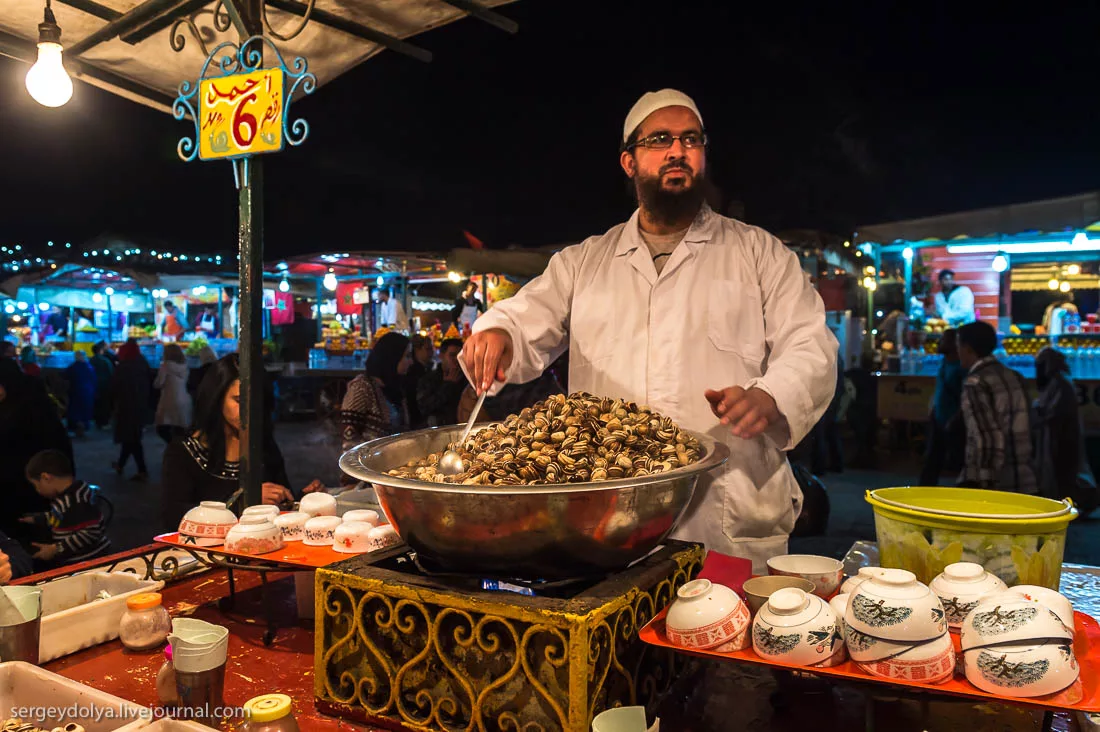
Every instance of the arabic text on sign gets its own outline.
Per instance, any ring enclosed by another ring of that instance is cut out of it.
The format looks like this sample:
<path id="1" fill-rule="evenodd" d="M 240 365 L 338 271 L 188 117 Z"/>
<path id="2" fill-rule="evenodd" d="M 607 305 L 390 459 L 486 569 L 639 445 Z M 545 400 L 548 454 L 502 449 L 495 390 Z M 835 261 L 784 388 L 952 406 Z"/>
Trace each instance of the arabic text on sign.
<path id="1" fill-rule="evenodd" d="M 280 67 L 201 81 L 199 93 L 199 155 L 201 159 L 231 158 L 281 150 L 283 146 L 284 72 Z"/>

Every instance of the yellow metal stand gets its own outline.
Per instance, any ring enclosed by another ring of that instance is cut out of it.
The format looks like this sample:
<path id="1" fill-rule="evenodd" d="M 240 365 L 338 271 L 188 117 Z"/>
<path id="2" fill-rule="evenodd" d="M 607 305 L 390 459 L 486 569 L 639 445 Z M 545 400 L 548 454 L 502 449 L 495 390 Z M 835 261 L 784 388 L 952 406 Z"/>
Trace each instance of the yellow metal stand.
<path id="1" fill-rule="evenodd" d="M 364 557 L 316 571 L 315 697 L 324 712 L 398 730 L 491 732 L 508 730 L 588 732 L 594 714 L 614 706 L 642 704 L 652 712 L 688 658 L 638 641 L 637 631 L 672 600 L 677 588 L 697 574 L 705 557 L 702 546 L 671 542 L 669 546 L 631 568 L 567 599 L 457 590 L 433 578 L 372 567 Z"/>

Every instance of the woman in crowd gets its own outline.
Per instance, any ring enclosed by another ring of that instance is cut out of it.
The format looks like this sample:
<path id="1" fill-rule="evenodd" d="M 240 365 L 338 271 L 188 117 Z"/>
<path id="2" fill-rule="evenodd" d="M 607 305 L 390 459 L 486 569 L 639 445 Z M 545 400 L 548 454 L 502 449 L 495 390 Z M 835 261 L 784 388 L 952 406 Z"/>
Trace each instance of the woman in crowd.
<path id="1" fill-rule="evenodd" d="M 415 335 L 410 338 L 411 348 L 411 362 L 403 378 L 406 404 L 409 412 L 409 424 L 414 430 L 427 426 L 427 419 L 420 408 L 417 398 L 418 387 L 422 379 L 431 369 L 434 355 L 434 347 L 430 338 L 426 336 Z"/>
<path id="2" fill-rule="evenodd" d="M 208 344 L 200 349 L 198 357 L 200 366 L 191 370 L 188 380 L 188 391 L 193 395 L 197 393 L 198 389 L 206 375 L 214 364 L 218 359 L 214 350 Z"/>
<path id="3" fill-rule="evenodd" d="M 37 356 L 32 346 L 25 346 L 22 350 L 20 359 L 23 371 L 27 375 L 33 377 L 39 377 L 41 374 L 41 368 L 37 363 Z"/>
<path id="4" fill-rule="evenodd" d="M 410 340 L 400 333 L 390 332 L 378 340 L 371 350 L 365 365 L 365 373 L 354 378 L 348 385 L 341 412 L 343 449 L 347 449 L 363 442 L 407 430 L 409 421 L 403 378 L 411 363 Z"/>
<path id="5" fill-rule="evenodd" d="M 112 399 L 114 406 L 114 441 L 121 446 L 119 458 L 112 464 L 117 474 L 122 474 L 130 457 L 133 455 L 138 472 L 130 479 L 144 482 L 148 477 L 142 441 L 142 434 L 148 418 L 151 378 L 149 365 L 141 353 L 136 340 L 130 338 L 118 350 L 119 361 L 112 378 Z"/>
<path id="6" fill-rule="evenodd" d="M 164 529 L 174 530 L 185 513 L 204 500 L 227 502 L 239 488 L 241 443 L 240 392 L 241 388 L 237 353 L 216 361 L 200 385 L 195 402 L 195 428 L 188 437 L 171 442 L 165 450 L 161 478 Z M 274 505 L 288 504 L 296 498 L 290 489 L 284 459 L 275 441 L 270 421 L 264 420 L 263 454 L 257 460 L 262 469 L 263 503 Z M 322 484 L 315 479 L 302 493 L 324 489 Z M 269 407 L 272 391 L 269 382 L 261 392 Z"/>
<path id="7" fill-rule="evenodd" d="M 154 382 L 154 388 L 161 390 L 156 410 L 155 421 L 157 434 L 168 444 L 176 437 L 185 435 L 192 422 L 192 400 L 187 388 L 189 372 L 184 353 L 181 347 L 175 344 L 165 344 L 163 352 L 163 359 Z"/>
<path id="8" fill-rule="evenodd" d="M 93 344 L 93 357 L 89 361 L 96 373 L 96 390 L 93 411 L 93 416 L 96 426 L 101 429 L 105 428 L 110 421 L 111 409 L 111 384 L 114 367 L 114 363 L 107 355 L 107 345 L 103 340 Z"/>
<path id="9" fill-rule="evenodd" d="M 68 394 L 67 417 L 69 429 L 78 436 L 83 436 L 86 428 L 92 422 L 96 384 L 96 374 L 94 368 L 88 363 L 86 354 L 82 351 L 74 351 L 74 362 L 65 369 L 65 377 L 68 383 Z"/>
<path id="10" fill-rule="evenodd" d="M 1035 403 L 1032 424 L 1035 436 L 1037 469 L 1040 495 L 1059 500 L 1071 496 L 1082 517 L 1097 507 L 1097 485 L 1087 459 L 1076 391 L 1064 354 L 1052 347 L 1043 347 L 1035 358 L 1036 381 L 1041 393 Z"/>
<path id="11" fill-rule="evenodd" d="M 38 495 L 25 476 L 25 466 L 32 456 L 43 450 L 50 449 L 60 450 L 71 460 L 73 456 L 71 441 L 59 416 L 56 406 L 39 380 L 26 376 L 14 359 L 0 359 L 0 497 L 3 501 L 3 508 L 0 512 L 0 530 L 17 539 L 28 539 L 29 526 L 18 523 L 18 518 L 24 514 L 45 510 L 48 503 Z"/>

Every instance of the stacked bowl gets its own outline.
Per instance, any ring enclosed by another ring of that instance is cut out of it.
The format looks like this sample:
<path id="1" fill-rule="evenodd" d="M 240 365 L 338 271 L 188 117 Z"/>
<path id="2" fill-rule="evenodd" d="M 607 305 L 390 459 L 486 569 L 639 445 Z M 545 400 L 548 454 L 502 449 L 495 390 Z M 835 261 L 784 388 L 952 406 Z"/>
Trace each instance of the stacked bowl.
<path id="1" fill-rule="evenodd" d="M 958 633 L 967 615 L 986 597 L 1003 592 L 1008 588 L 1001 579 L 985 570 L 980 564 L 968 562 L 958 562 L 947 566 L 942 573 L 932 580 L 930 587 L 939 598 L 944 608 L 949 629 Z"/>
<path id="2" fill-rule="evenodd" d="M 856 586 L 847 604 L 844 617 L 844 631 L 849 655 L 866 673 L 883 678 L 931 683 L 937 683 L 951 679 L 955 669 L 955 651 L 947 627 L 945 612 L 940 600 L 928 587 L 917 581 L 913 572 L 897 569 L 882 569 Z"/>
<path id="3" fill-rule="evenodd" d="M 1022 592 L 1015 589 L 983 598 L 963 621 L 961 629 L 961 646 L 966 677 L 976 687 L 989 693 L 1011 697 L 1034 697 L 1056 693 L 1076 682 L 1080 671 L 1073 649 L 1073 631 L 1063 617 L 1069 600 L 1050 590 L 1042 603 L 1028 598 L 1028 589 L 1033 594 L 1036 588 L 1024 588 Z"/>

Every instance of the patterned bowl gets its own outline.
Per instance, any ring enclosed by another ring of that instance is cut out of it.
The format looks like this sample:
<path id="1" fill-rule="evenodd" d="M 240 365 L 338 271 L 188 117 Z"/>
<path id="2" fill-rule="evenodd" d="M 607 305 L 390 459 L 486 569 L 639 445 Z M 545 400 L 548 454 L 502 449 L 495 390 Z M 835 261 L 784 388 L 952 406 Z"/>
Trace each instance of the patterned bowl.
<path id="1" fill-rule="evenodd" d="M 1019 585 L 1011 588 L 1012 592 L 1021 594 L 1027 599 L 1042 604 L 1055 612 L 1066 627 L 1072 630 L 1074 626 L 1074 613 L 1071 601 L 1065 596 L 1058 592 L 1044 587 L 1029 585 Z"/>
<path id="2" fill-rule="evenodd" d="M 1080 669 L 1069 641 L 1050 641 L 1037 644 L 1010 644 L 964 651 L 964 666 L 966 678 L 976 687 L 989 693 L 1010 697 L 1031 697 L 1057 693 L 1074 683 L 1078 678 Z"/>
<path id="3" fill-rule="evenodd" d="M 181 543 L 199 546 L 217 546 L 222 544 L 228 532 L 237 522 L 237 517 L 223 502 L 215 501 L 204 501 L 197 506 L 189 510 L 184 516 L 178 528 L 180 536 Z"/>
<path id="4" fill-rule="evenodd" d="M 929 585 L 940 599 L 946 614 L 948 625 L 951 630 L 959 630 L 966 617 L 978 604 L 983 597 L 1005 591 L 1008 587 L 1000 578 L 986 571 L 982 565 L 969 562 L 959 562 L 948 565 Z"/>
<path id="5" fill-rule="evenodd" d="M 1026 599 L 1023 595 L 1012 590 L 984 598 L 965 618 L 961 631 L 961 650 L 966 651 L 991 646 L 1007 644 L 1036 643 L 1048 640 L 1073 641 L 1073 631 L 1065 625 L 1055 611 L 1039 603 Z"/>
<path id="6" fill-rule="evenodd" d="M 706 579 L 699 579 L 684 584 L 677 590 L 677 597 L 669 609 L 666 619 L 666 631 L 670 642 L 680 647 L 726 651 L 745 650 L 749 641 L 746 631 L 750 622 L 750 613 L 748 607 L 734 591 L 724 585 L 716 584 Z"/>
<path id="7" fill-rule="evenodd" d="M 822 599 L 795 588 L 780 589 L 772 594 L 767 603 L 757 614 L 753 624 L 752 640 L 755 653 L 766 659 L 799 666 L 831 665 L 833 658 L 844 644 L 837 618 L 831 607 Z"/>
<path id="8" fill-rule="evenodd" d="M 769 575 L 799 577 L 814 583 L 815 588 L 813 594 L 826 600 L 838 591 L 843 576 L 843 564 L 838 560 L 827 557 L 812 555 L 798 555 L 793 554 L 773 557 L 767 561 Z"/>
<path id="9" fill-rule="evenodd" d="M 844 620 L 847 627 L 874 638 L 899 643 L 918 643 L 939 638 L 947 631 L 945 612 L 938 597 L 926 586 L 917 581 L 915 575 L 907 570 L 883 569 L 879 573 L 860 584 L 852 595 Z"/>
<path id="10" fill-rule="evenodd" d="M 859 663 L 860 668 L 872 675 L 882 678 L 930 683 L 941 683 L 953 677 L 956 664 L 956 657 L 951 636 L 946 633 L 939 638 L 915 645 L 896 655 L 876 661 Z"/>

